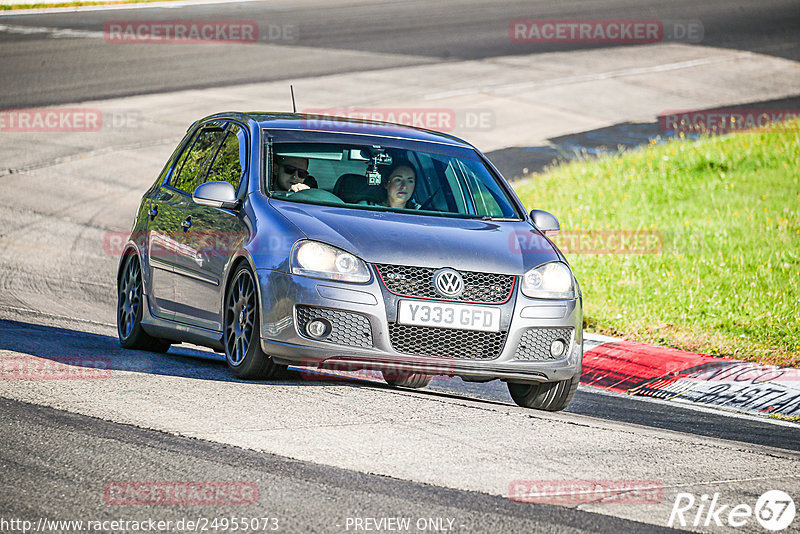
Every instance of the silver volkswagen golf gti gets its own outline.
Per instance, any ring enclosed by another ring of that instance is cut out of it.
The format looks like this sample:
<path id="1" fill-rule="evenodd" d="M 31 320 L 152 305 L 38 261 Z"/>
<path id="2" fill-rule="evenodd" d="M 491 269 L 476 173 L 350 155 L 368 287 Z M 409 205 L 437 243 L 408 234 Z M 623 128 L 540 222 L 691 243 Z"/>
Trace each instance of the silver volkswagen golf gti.
<path id="1" fill-rule="evenodd" d="M 282 113 L 223 113 L 193 123 L 149 190 L 144 195 L 118 267 L 118 333 L 123 348 L 164 351 L 173 343 L 192 342 L 224 353 L 232 373 L 244 379 L 270 379 L 290 365 L 351 370 L 377 369 L 392 386 L 423 388 L 434 375 L 457 376 L 466 381 L 506 380 L 512 399 L 521 406 L 556 411 L 567 407 L 577 389 L 583 357 L 581 291 L 563 255 L 547 237 L 560 229 L 555 217 L 538 209 L 529 213 L 488 159 L 467 142 L 441 133 L 386 123 Z"/>

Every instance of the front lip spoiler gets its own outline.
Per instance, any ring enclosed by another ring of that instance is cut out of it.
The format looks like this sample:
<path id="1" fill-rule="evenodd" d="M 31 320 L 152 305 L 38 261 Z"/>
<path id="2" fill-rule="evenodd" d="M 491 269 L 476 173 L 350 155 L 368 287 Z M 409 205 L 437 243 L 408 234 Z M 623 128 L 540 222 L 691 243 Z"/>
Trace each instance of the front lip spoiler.
<path id="1" fill-rule="evenodd" d="M 401 359 L 351 356 L 335 356 L 315 361 L 308 360 L 301 362 L 284 359 L 277 356 L 271 356 L 279 363 L 290 365 L 316 367 L 323 369 L 346 371 L 356 371 L 364 369 L 373 370 L 387 370 L 449 376 L 466 376 L 471 378 L 531 381 L 545 382 L 550 380 L 545 373 L 533 370 L 524 372 L 501 365 L 487 369 L 486 362 L 479 366 L 470 364 L 468 360 L 436 360 L 425 358 L 405 356 Z M 560 367 L 570 367 L 562 362 L 553 362 Z"/>

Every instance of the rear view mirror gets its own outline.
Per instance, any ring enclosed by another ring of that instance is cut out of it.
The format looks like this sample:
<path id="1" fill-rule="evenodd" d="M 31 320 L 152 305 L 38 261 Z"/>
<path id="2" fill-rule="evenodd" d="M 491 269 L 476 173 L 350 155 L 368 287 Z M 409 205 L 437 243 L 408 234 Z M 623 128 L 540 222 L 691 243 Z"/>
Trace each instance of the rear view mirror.
<path id="1" fill-rule="evenodd" d="M 560 225 L 556 217 L 548 212 L 541 210 L 533 210 L 529 213 L 535 227 L 541 231 L 545 236 L 554 236 L 558 234 L 560 230 Z"/>
<path id="2" fill-rule="evenodd" d="M 200 205 L 221 208 L 233 209 L 238 206 L 239 201 L 236 197 L 236 192 L 234 188 L 230 183 L 221 181 L 216 181 L 212 182 L 207 182 L 197 187 L 193 193 L 192 198 L 195 203 Z"/>

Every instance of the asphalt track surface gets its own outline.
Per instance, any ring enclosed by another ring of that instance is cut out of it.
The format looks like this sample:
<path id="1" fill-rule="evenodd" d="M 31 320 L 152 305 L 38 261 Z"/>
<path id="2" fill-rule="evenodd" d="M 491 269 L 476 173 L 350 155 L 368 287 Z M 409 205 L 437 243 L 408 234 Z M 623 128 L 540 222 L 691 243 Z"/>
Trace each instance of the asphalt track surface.
<path id="1" fill-rule="evenodd" d="M 98 37 L 53 38 L 47 33 L 0 32 L 0 108 L 49 105 L 190 88 L 219 87 L 248 82 L 292 79 L 336 73 L 560 50 L 584 50 L 587 46 L 533 48 L 508 41 L 508 21 L 517 18 L 654 18 L 703 21 L 705 44 L 800 60 L 800 2 L 671 2 L 665 6 L 652 3 L 607 1 L 588 5 L 584 2 L 448 2 L 316 3 L 267 2 L 185 7 L 178 11 L 146 8 L 127 11 L 96 11 L 79 14 L 0 16 L 0 25 L 102 31 L 105 21 L 159 18 L 254 20 L 261 25 L 286 24 L 299 27 L 297 42 L 247 45 L 111 46 Z M 65 392 L 55 389 L 36 394 L 37 404 L 68 407 L 65 411 L 4 398 L 0 399 L 0 471 L 4 485 L 0 505 L 3 517 L 99 519 L 153 515 L 161 519 L 241 513 L 243 508 L 119 509 L 102 502 L 102 487 L 110 480 L 257 480 L 261 489 L 260 504 L 247 515 L 271 513 L 284 521 L 284 531 L 342 531 L 346 517 L 453 517 L 464 532 L 582 532 L 659 531 L 658 523 L 644 525 L 602 513 L 544 505 L 515 505 L 503 497 L 329 466 L 325 455 L 303 461 L 243 448 L 143 429 L 72 412 Z M 46 169 L 39 175 L 5 175 L 0 210 L 0 239 L 5 239 L 0 258 L 0 351 L 43 358 L 110 357 L 122 364 L 133 355 L 120 349 L 113 335 L 114 260 L 95 249 L 106 230 L 129 227 L 129 210 L 147 186 L 111 172 L 95 181 L 98 172 L 79 165 L 68 174 Z M 607 422 L 634 436 L 651 433 L 704 444 L 719 452 L 763 454 L 777 466 L 800 451 L 800 433 L 795 426 L 607 394 L 581 387 L 570 409 L 553 420 L 598 431 Z M 436 381 L 428 392 L 403 392 L 372 382 L 350 381 L 343 384 L 292 379 L 291 386 L 300 396 L 322 404 L 336 397 L 390 398 L 395 403 L 443 403 L 453 409 L 467 401 L 498 415 L 519 415 L 502 384 L 466 384 L 458 380 Z M 130 396 L 162 377 L 219 391 L 247 386 L 232 379 L 219 358 L 181 346 L 167 355 L 150 355 L 151 367 L 135 380 Z M 665 474 L 671 460 L 648 458 L 644 449 L 641 458 L 608 454 L 609 472 L 624 478 L 627 465 L 664 462 Z M 714 457 L 697 456 L 697 461 L 715 481 Z M 119 157 L 119 166 L 137 165 L 136 148 Z M 765 469 L 765 477 L 791 475 L 797 468 Z M 5 384 L 6 395 L 23 397 L 24 387 Z M 580 458 L 554 458 L 555 465 L 580 463 Z M 185 404 L 203 402 L 187 390 Z M 760 470 L 749 463 L 740 467 L 752 474 Z M 268 393 L 270 384 L 255 385 Z M 800 488 L 796 480 L 783 487 Z"/>
<path id="2" fill-rule="evenodd" d="M 779 425 L 751 416 L 721 416 L 719 410 L 687 407 L 668 402 L 601 391 L 590 387 L 581 387 L 565 412 L 638 426 L 679 432 L 791 451 L 800 452 L 800 429 L 793 425 Z M 62 328 L 17 321 L 0 320 L 0 351 L 7 350 L 56 361 L 85 358 L 109 358 L 113 368 L 125 369 L 125 362 L 138 353 L 121 349 L 115 337 L 82 331 L 77 328 Z M 223 355 L 194 349 L 189 344 L 179 347 L 174 347 L 168 355 L 152 354 L 154 364 L 144 372 L 187 378 L 196 378 L 224 382 L 235 381 L 227 370 Z M 438 376 L 431 385 L 416 393 L 433 398 L 467 398 L 481 401 L 487 405 L 514 406 L 504 383 L 497 381 L 486 383 L 470 383 Z M 324 387 L 333 381 L 355 388 L 370 388 L 385 392 L 390 390 L 383 381 L 368 374 L 366 379 L 355 375 L 338 379 L 333 375 L 320 372 L 318 381 L 313 372 L 293 372 L 287 379 L 289 383 L 302 387 Z"/>
<path id="3" fill-rule="evenodd" d="M 263 517 L 276 518 L 279 532 L 338 532 L 347 531 L 348 519 L 394 517 L 450 519 L 455 532 L 590 532 L 607 533 L 643 531 L 666 533 L 669 529 L 553 505 L 516 504 L 505 498 L 473 492 L 465 492 L 328 467 L 137 428 L 0 398 L 0 426 L 5 436 L 0 456 L 4 487 L 0 501 L 3 516 L 29 519 L 35 523 L 41 518 L 65 520 L 103 521 L 115 519 L 177 521 L 183 518 Z M 198 474 L 210 481 L 238 481 L 258 484 L 258 501 L 251 505 L 119 506 L 105 500 L 104 490 L 109 481 L 142 480 L 198 480 Z M 35 456 L 30 454 L 31 443 L 47 443 L 47 447 Z"/>
<path id="4" fill-rule="evenodd" d="M 106 22 L 140 20 L 254 20 L 268 36 L 262 42 L 244 45 L 111 45 L 101 38 L 52 38 L 50 34 L 0 31 L 0 108 L 49 105 L 191 88 L 222 87 L 235 84 L 292 79 L 344 72 L 459 60 L 586 49 L 603 45 L 579 44 L 529 44 L 512 42 L 508 35 L 509 22 L 516 19 L 653 19 L 676 21 L 700 21 L 704 30 L 702 45 L 755 52 L 796 60 L 800 59 L 800 3 L 796 0 L 728 0 L 652 2 L 635 0 L 567 1 L 510 1 L 486 2 L 481 0 L 409 1 L 292 2 L 280 1 L 188 6 L 175 9 L 149 8 L 40 15 L 5 16 L 0 11 L 0 24 L 19 27 L 70 29 L 102 32 Z M 288 39 L 269 39 L 269 27 L 294 27 Z M 314 51 L 340 51 L 337 61 Z"/>

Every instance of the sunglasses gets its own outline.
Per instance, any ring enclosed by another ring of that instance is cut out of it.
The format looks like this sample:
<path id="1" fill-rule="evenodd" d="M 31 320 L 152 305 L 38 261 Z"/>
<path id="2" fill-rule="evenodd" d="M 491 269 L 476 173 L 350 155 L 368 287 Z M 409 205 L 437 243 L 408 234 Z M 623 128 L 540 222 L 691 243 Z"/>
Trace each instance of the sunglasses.
<path id="1" fill-rule="evenodd" d="M 282 165 L 284 172 L 289 175 L 293 175 L 296 173 L 302 179 L 306 179 L 309 175 L 308 171 L 301 169 L 291 165 Z"/>

